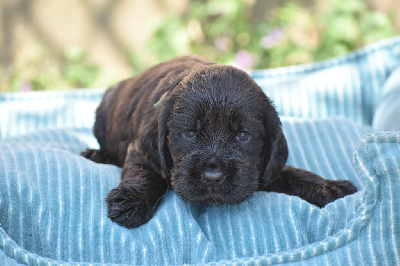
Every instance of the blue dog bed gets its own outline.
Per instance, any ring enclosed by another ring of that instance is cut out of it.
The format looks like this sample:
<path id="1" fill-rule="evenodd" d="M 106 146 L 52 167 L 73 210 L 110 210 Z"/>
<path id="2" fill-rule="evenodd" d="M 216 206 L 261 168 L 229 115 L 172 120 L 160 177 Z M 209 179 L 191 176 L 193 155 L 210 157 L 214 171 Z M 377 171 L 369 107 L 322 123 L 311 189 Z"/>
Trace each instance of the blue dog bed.
<path id="1" fill-rule="evenodd" d="M 62 92 L 10 93 L 0 94 L 0 262 L 10 265 L 115 264 L 159 265 L 164 264 L 261 264 L 288 263 L 306 265 L 400 265 L 400 196 L 400 81 L 400 38 L 393 38 L 366 47 L 349 55 L 314 64 L 251 72 L 253 77 L 273 100 L 282 117 L 283 127 L 289 146 L 289 164 L 310 170 L 328 179 L 350 179 L 357 187 L 359 192 L 329 204 L 322 210 L 296 197 L 278 193 L 257 192 L 252 198 L 240 204 L 215 207 L 184 203 L 171 190 L 166 194 L 151 220 L 138 228 L 128 229 L 111 222 L 107 217 L 105 198 L 109 190 L 118 185 L 121 169 L 116 166 L 97 164 L 78 155 L 87 147 L 96 148 L 98 144 L 91 131 L 94 120 L 94 113 L 104 91 L 100 89 Z"/>

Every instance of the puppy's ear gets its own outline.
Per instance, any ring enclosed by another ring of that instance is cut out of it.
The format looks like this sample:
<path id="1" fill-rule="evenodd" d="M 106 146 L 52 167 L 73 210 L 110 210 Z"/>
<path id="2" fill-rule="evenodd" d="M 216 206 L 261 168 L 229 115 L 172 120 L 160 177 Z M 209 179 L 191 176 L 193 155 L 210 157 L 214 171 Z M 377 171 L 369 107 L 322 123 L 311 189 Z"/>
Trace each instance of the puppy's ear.
<path id="1" fill-rule="evenodd" d="M 265 164 L 265 168 L 264 173 L 261 178 L 260 184 L 262 187 L 266 186 L 276 179 L 286 163 L 288 155 L 287 143 L 282 130 L 280 122 L 279 123 L 279 129 L 278 127 L 275 134 L 275 138 L 272 143 L 269 154 L 267 152 L 264 156 Z M 269 141 L 271 140 L 266 140 Z"/>
<path id="2" fill-rule="evenodd" d="M 173 103 L 171 99 L 163 99 L 163 101 L 153 108 L 156 108 L 153 115 L 150 119 L 149 123 L 145 124 L 142 131 L 140 142 L 141 151 L 145 154 L 146 161 L 154 163 L 153 167 L 158 168 L 156 169 L 165 179 L 169 174 L 168 170 L 171 166 L 171 159 L 168 147 L 167 141 L 168 129 L 167 124 L 170 113 L 173 107 Z"/>
<path id="3" fill-rule="evenodd" d="M 150 119 L 150 122 L 145 125 L 142 131 L 140 147 L 142 151 L 147 154 L 147 160 L 156 163 L 158 162 L 157 169 L 164 178 L 167 178 L 172 165 L 172 160 L 169 152 L 167 140 L 168 132 L 167 123 L 173 108 L 176 96 L 174 95 L 175 89 L 186 75 L 188 74 L 190 70 L 186 70 L 176 75 L 174 71 L 163 77 L 160 81 L 155 91 L 163 91 L 165 92 L 154 105 L 155 110 L 153 115 Z"/>
<path id="4" fill-rule="evenodd" d="M 160 113 L 158 119 L 158 149 L 161 171 L 162 175 L 165 179 L 169 173 L 169 169 L 171 168 L 172 162 L 168 146 L 167 137 L 169 132 L 167 125 L 168 119 L 173 108 L 173 102 L 172 98 L 167 100 L 161 105 Z"/>

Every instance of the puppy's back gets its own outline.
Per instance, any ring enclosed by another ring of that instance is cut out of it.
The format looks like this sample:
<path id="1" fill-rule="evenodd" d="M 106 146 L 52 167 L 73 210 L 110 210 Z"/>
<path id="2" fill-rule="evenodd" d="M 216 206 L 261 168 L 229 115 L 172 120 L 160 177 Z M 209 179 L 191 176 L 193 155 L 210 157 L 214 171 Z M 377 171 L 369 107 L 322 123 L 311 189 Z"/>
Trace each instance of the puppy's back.
<path id="1" fill-rule="evenodd" d="M 191 69 L 199 67 L 203 65 L 212 63 L 196 56 L 183 56 L 157 65 L 134 77 L 121 82 L 109 88 L 105 93 L 101 103 L 96 112 L 96 119 L 94 127 L 94 133 L 100 145 L 100 151 L 108 156 L 106 162 L 122 166 L 125 159 L 128 144 L 137 137 L 137 131 L 142 123 L 146 123 L 152 115 L 154 111 L 154 106 L 167 91 L 174 88 L 179 82 Z"/>

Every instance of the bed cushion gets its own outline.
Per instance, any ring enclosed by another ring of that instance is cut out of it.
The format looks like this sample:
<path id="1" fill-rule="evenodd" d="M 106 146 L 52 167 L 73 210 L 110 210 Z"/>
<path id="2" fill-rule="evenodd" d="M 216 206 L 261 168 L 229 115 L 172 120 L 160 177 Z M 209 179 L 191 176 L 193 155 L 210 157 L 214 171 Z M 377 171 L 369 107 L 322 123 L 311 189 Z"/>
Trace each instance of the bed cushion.
<path id="1" fill-rule="evenodd" d="M 152 219 L 147 224 L 135 229 L 127 229 L 112 222 L 106 217 L 106 205 L 104 199 L 108 191 L 119 183 L 121 169 L 111 165 L 96 164 L 77 155 L 85 148 L 99 146 L 91 133 L 95 110 L 105 90 L 84 90 L 19 94 L 0 94 L 0 260 L 10 265 L 25 264 L 37 265 L 80 264 L 183 264 L 209 263 L 242 264 L 290 263 L 298 264 L 363 265 L 372 264 L 400 265 L 400 227 L 397 222 L 400 218 L 400 199 L 396 192 L 400 190 L 400 132 L 375 132 L 370 125 L 387 79 L 399 64 L 400 38 L 394 38 L 370 46 L 347 56 L 315 64 L 252 73 L 253 77 L 274 100 L 283 117 L 284 130 L 290 149 L 289 164 L 316 172 L 328 179 L 351 179 L 359 190 L 356 194 L 338 200 L 320 209 L 296 197 L 275 193 L 258 192 L 250 199 L 240 204 L 212 208 L 182 202 L 172 190 L 166 194 Z M 346 118 L 333 118 L 339 115 Z"/>
<path id="2" fill-rule="evenodd" d="M 276 262 L 287 262 L 314 257 L 340 247 L 360 237 L 360 229 L 370 223 L 371 213 L 377 203 L 378 185 L 365 176 L 363 170 L 359 170 L 359 177 L 351 159 L 356 142 L 368 129 L 359 128 L 347 120 L 336 119 L 315 121 L 300 121 L 289 119 L 283 123 L 291 154 L 289 160 L 290 164 L 311 170 L 329 179 L 346 178 L 352 180 L 359 190 L 356 194 L 337 201 L 321 209 L 307 203 L 299 198 L 277 193 L 258 192 L 249 200 L 241 204 L 212 208 L 184 203 L 171 190 L 165 197 L 150 222 L 136 229 L 127 229 L 116 224 L 107 218 L 105 198 L 108 191 L 118 185 L 120 178 L 120 168 L 110 165 L 96 164 L 78 155 L 80 151 L 93 143 L 93 137 L 89 129 L 68 129 L 47 130 L 26 136 L 13 138 L 0 142 L 0 181 L 3 185 L 0 190 L 1 205 L 0 220 L 5 255 L 14 256 L 21 263 L 28 263 L 34 253 L 37 262 L 44 262 L 50 259 L 60 262 L 116 263 L 137 264 L 147 263 L 152 265 L 256 260 Z M 357 154 L 356 161 L 359 165 L 367 157 L 362 153 L 361 160 Z M 384 167 L 373 163 L 375 170 Z"/>
<path id="3" fill-rule="evenodd" d="M 376 133 L 364 135 L 371 129 L 358 127 L 348 120 L 339 119 L 311 120 L 284 119 L 284 129 L 291 152 L 289 159 L 290 164 L 311 170 L 329 179 L 346 178 L 352 180 L 359 190 L 356 194 L 338 200 L 320 209 L 296 197 L 278 193 L 257 192 L 252 198 L 241 204 L 211 208 L 182 202 L 172 190 L 166 194 L 152 219 L 147 224 L 135 229 L 127 229 L 112 222 L 106 216 L 106 204 L 104 199 L 108 191 L 119 183 L 120 168 L 110 165 L 96 164 L 77 155 L 81 150 L 92 143 L 93 137 L 89 129 L 47 130 L 26 136 L 13 138 L 0 142 L 0 207 L 0 259 L 7 259 L 11 264 L 18 263 L 44 264 L 51 263 L 113 263 L 158 265 L 162 264 L 233 263 L 281 263 L 292 262 L 327 263 L 332 265 L 358 263 L 365 265 L 374 260 L 378 263 L 384 260 L 390 264 L 399 262 L 400 227 L 397 222 L 400 217 L 400 200 L 396 193 L 400 188 L 400 133 Z"/>

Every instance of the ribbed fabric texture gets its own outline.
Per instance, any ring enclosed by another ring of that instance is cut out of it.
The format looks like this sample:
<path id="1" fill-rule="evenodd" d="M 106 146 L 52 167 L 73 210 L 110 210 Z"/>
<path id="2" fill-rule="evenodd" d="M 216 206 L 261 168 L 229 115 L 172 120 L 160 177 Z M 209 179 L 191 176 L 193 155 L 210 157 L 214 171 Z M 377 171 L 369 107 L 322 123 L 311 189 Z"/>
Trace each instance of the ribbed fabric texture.
<path id="1" fill-rule="evenodd" d="M 370 45 L 358 51 L 347 55 L 318 63 L 274 69 L 254 71 L 250 73 L 266 94 L 272 98 L 278 110 L 281 115 L 296 117 L 325 118 L 335 116 L 341 116 L 349 118 L 359 125 L 370 125 L 377 105 L 381 99 L 381 91 L 388 77 L 394 69 L 400 65 L 400 38 L 397 37 Z"/>
<path id="2" fill-rule="evenodd" d="M 352 180 L 361 191 L 320 209 L 297 198 L 277 193 L 258 192 L 249 200 L 241 204 L 212 208 L 184 203 L 172 192 L 168 192 L 150 222 L 136 229 L 126 229 L 110 221 L 106 216 L 106 207 L 104 199 L 108 191 L 119 183 L 120 169 L 114 166 L 97 164 L 80 157 L 77 153 L 86 147 L 91 135 L 89 129 L 75 130 L 50 130 L 23 137 L 0 142 L 0 198 L 1 248 L 5 255 L 14 258 L 21 263 L 43 263 L 51 260 L 68 262 L 146 264 L 150 265 L 217 262 L 238 263 L 256 261 L 272 263 L 300 261 L 324 256 L 326 261 L 333 264 L 360 261 L 369 255 L 372 259 L 394 263 L 399 257 L 399 228 L 398 224 L 400 200 L 395 193 L 400 187 L 399 171 L 400 135 L 393 133 L 381 133 L 368 135 L 359 141 L 355 155 L 356 169 L 352 164 L 352 155 L 356 142 L 368 130 L 359 128 L 346 120 L 332 119 L 317 121 L 296 121 L 284 120 L 284 128 L 291 153 L 289 160 L 290 164 L 312 170 L 327 178 L 334 179 L 346 178 Z M 346 249 L 346 257 L 336 257 L 329 251 Z M 357 241 L 360 249 L 349 247 Z"/>
<path id="3" fill-rule="evenodd" d="M 90 127 L 94 124 L 95 116 L 94 112 L 99 104 L 103 95 L 104 89 L 89 89 L 91 90 L 79 89 L 81 90 L 61 91 L 27 92 L 25 93 L 4 93 L 0 94 L 0 139 L 4 139 L 13 136 L 27 134 L 41 129 L 50 128 L 83 127 Z"/>
<path id="4" fill-rule="evenodd" d="M 380 99 L 375 112 L 372 125 L 375 130 L 380 131 L 400 131 L 400 65 L 392 72 L 384 86 L 381 94 Z"/>
<path id="5" fill-rule="evenodd" d="M 313 171 L 328 179 L 351 179 L 360 191 L 355 194 L 338 200 L 320 209 L 296 197 L 275 193 L 258 192 L 250 199 L 240 204 L 213 208 L 183 203 L 172 190 L 166 194 L 152 219 L 147 224 L 135 229 L 127 229 L 112 222 L 106 216 L 106 205 L 104 199 L 108 192 L 119 183 L 121 169 L 111 165 L 96 164 L 77 155 L 85 148 L 98 146 L 91 132 L 95 111 L 104 90 L 81 90 L 65 92 L 50 92 L 19 94 L 0 94 L 0 265 L 119 264 L 153 265 L 170 264 L 262 264 L 287 263 L 305 265 L 400 265 L 400 198 L 397 194 L 400 189 L 400 132 L 386 132 L 372 133 L 371 126 L 362 126 L 370 123 L 387 79 L 398 65 L 400 38 L 394 38 L 370 46 L 347 56 L 316 64 L 255 72 L 251 73 L 269 96 L 273 98 L 283 117 L 283 126 L 290 150 L 289 164 Z M 308 118 L 334 117 L 339 115 L 350 119 L 333 118 L 318 120 Z M 349 68 L 354 70 L 358 74 L 348 75 Z"/>

